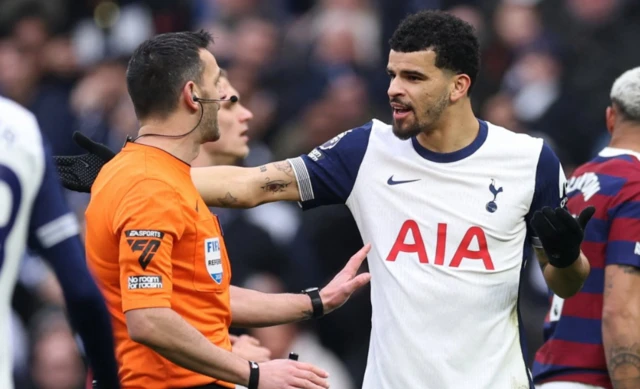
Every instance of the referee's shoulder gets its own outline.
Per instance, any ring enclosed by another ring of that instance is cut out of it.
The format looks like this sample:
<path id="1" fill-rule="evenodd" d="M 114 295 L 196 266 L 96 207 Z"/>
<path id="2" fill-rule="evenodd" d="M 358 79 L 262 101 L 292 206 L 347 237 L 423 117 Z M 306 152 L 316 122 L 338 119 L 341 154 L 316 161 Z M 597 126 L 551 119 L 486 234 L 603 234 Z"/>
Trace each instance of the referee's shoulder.
<path id="1" fill-rule="evenodd" d="M 111 161 L 104 165 L 97 178 L 92 188 L 92 196 L 100 194 L 106 198 L 116 199 L 131 195 L 138 196 L 154 196 L 163 193 L 179 191 L 178 184 L 174 181 L 173 176 L 160 167 L 143 159 L 129 158 L 125 155 L 116 155 Z"/>

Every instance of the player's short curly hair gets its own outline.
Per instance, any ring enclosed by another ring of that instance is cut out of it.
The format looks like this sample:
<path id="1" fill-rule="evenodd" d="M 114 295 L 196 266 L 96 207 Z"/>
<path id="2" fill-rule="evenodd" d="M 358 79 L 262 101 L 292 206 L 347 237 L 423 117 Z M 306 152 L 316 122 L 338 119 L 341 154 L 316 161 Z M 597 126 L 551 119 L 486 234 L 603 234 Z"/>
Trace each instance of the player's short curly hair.
<path id="1" fill-rule="evenodd" d="M 412 52 L 432 49 L 436 54 L 436 66 L 441 69 L 445 69 L 460 74 L 467 74 L 471 80 L 469 93 L 474 84 L 480 67 L 480 55 L 479 42 L 474 29 L 470 24 L 448 13 L 441 11 L 428 10 L 419 12 L 406 17 L 397 28 L 389 41 L 391 50 L 398 52 Z"/>

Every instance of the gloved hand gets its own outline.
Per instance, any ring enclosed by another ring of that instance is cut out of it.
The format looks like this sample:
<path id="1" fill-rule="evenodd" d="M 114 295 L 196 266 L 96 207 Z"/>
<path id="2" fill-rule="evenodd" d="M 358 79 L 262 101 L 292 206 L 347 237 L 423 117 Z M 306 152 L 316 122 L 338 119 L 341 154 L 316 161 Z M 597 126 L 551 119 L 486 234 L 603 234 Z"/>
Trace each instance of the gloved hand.
<path id="1" fill-rule="evenodd" d="M 550 207 L 544 207 L 540 210 L 535 212 L 530 222 L 533 229 L 540 241 L 551 265 L 558 268 L 565 268 L 573 264 L 578 258 L 580 254 L 580 247 L 584 237 L 584 230 L 588 222 L 595 212 L 593 205 L 584 209 L 576 219 L 564 208 L 556 208 L 555 211 Z"/>
<path id="2" fill-rule="evenodd" d="M 84 135 L 76 131 L 73 135 L 73 141 L 89 153 L 73 156 L 53 156 L 59 176 L 63 186 L 71 191 L 90 193 L 91 187 L 103 165 L 110 161 L 116 154 L 104 145 L 93 141 Z"/>

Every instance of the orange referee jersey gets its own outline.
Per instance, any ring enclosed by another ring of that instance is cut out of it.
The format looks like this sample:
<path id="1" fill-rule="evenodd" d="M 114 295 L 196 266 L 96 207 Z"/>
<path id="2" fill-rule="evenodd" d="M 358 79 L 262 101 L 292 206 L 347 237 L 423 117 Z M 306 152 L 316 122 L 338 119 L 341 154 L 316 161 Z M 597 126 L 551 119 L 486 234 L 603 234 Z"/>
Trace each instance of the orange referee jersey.
<path id="1" fill-rule="evenodd" d="M 86 247 L 88 264 L 105 298 L 112 318 L 120 377 L 123 389 L 144 389 L 185 388 L 213 383 L 232 388 L 233 384 L 215 380 L 175 365 L 147 347 L 132 341 L 128 335 L 124 313 L 129 310 L 156 307 L 170 307 L 217 346 L 231 350 L 228 330 L 231 320 L 229 285 L 231 276 L 230 266 L 217 218 L 210 212 L 191 181 L 190 166 L 161 149 L 128 142 L 121 152 L 102 168 L 92 188 L 91 200 L 86 212 Z"/>

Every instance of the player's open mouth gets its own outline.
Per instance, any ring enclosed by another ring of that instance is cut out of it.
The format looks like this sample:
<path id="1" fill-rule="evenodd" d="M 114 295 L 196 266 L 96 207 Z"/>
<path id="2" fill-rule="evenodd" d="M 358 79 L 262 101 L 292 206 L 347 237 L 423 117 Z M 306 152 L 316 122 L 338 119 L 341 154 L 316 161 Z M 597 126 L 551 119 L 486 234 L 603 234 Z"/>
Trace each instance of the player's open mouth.
<path id="1" fill-rule="evenodd" d="M 403 119 L 407 117 L 412 111 L 412 110 L 407 108 L 403 108 L 399 109 L 400 108 L 394 108 L 393 111 L 393 118 L 396 120 Z"/>
<path id="2" fill-rule="evenodd" d="M 393 111 L 393 118 L 396 120 L 400 119 L 404 119 L 412 111 L 411 107 L 395 102 L 391 102 L 390 104 Z"/>

